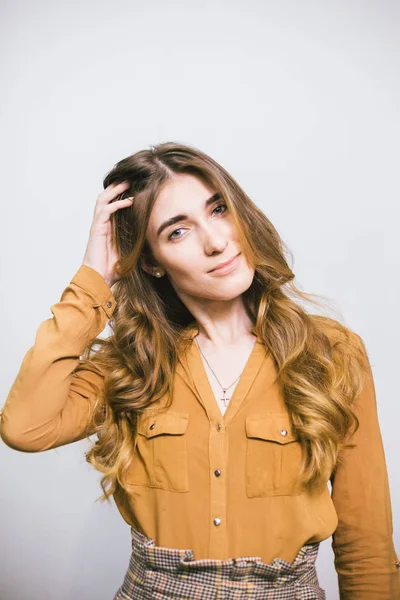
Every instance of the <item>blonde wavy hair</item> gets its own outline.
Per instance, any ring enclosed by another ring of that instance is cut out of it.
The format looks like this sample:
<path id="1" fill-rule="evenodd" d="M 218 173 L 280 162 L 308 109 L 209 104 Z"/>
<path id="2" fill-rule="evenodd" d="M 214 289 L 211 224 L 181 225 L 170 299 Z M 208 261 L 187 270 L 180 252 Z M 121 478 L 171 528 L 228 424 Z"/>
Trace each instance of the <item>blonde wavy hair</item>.
<path id="1" fill-rule="evenodd" d="M 85 454 L 86 460 L 102 473 L 101 484 L 104 493 L 98 500 L 109 500 L 119 486 L 124 488 L 124 476 L 131 462 L 138 415 L 164 395 L 171 406 L 173 379 L 178 353 L 190 338 L 185 335 L 185 327 L 196 324 L 193 316 L 177 295 L 167 276 L 157 279 L 143 270 L 143 261 L 152 263 L 152 255 L 146 236 L 151 210 L 162 188 L 177 174 L 189 173 L 220 193 L 237 226 L 241 250 L 255 270 L 252 284 L 242 295 L 245 307 L 253 322 L 252 333 L 260 336 L 273 358 L 294 429 L 302 446 L 303 456 L 299 476 L 305 490 L 311 493 L 324 487 L 338 464 L 340 449 L 354 446 L 346 441 L 360 425 L 353 408 L 354 401 L 363 388 L 364 375 L 369 365 L 364 344 L 359 336 L 335 319 L 307 312 L 300 303 L 304 301 L 319 306 L 318 296 L 302 292 L 293 282 L 294 276 L 285 256 L 290 253 L 273 225 L 226 170 L 209 156 L 192 146 L 169 142 L 152 146 L 118 162 L 106 176 L 103 187 L 128 180 L 132 186 L 118 198 L 135 195 L 133 206 L 114 212 L 111 216 L 114 240 L 119 259 L 115 267 L 120 278 L 113 286 L 116 308 L 109 322 L 111 335 L 107 338 L 96 337 L 86 349 L 76 370 L 89 369 L 101 375 L 104 386 L 99 392 L 91 414 L 87 435 L 97 434 L 97 439 Z"/>

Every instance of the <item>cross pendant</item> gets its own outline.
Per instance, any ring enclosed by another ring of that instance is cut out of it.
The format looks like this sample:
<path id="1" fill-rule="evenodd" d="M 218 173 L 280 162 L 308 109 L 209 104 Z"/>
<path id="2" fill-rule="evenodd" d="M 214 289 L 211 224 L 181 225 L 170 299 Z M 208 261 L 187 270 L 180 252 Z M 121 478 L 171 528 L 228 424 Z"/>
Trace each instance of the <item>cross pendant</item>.
<path id="1" fill-rule="evenodd" d="M 225 407 L 226 407 L 228 402 L 229 402 L 230 398 L 228 397 L 226 397 L 226 389 L 223 388 L 223 395 L 224 395 L 222 399 L 221 399 L 224 403 Z"/>

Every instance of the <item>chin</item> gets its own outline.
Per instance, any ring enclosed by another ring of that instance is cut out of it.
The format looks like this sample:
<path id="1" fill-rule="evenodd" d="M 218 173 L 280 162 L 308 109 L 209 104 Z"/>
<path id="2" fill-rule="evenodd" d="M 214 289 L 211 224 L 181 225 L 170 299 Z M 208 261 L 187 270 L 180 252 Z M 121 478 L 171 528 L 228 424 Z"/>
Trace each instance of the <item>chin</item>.
<path id="1" fill-rule="evenodd" d="M 209 286 L 205 296 L 206 298 L 224 301 L 229 301 L 235 299 L 248 290 L 252 283 L 254 278 L 254 273 L 249 272 L 239 277 L 232 277 L 230 281 L 223 282 L 223 280 L 214 283 L 213 287 Z M 200 296 L 199 291 L 198 290 L 196 296 Z"/>

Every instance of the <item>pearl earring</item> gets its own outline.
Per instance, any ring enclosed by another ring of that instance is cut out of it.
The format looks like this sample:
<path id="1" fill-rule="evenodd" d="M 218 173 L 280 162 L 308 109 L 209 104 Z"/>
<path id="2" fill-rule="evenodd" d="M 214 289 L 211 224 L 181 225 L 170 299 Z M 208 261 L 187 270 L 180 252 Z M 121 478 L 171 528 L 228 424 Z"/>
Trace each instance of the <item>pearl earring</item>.
<path id="1" fill-rule="evenodd" d="M 161 273 L 158 271 L 157 270 L 156 275 L 157 277 L 161 277 Z"/>

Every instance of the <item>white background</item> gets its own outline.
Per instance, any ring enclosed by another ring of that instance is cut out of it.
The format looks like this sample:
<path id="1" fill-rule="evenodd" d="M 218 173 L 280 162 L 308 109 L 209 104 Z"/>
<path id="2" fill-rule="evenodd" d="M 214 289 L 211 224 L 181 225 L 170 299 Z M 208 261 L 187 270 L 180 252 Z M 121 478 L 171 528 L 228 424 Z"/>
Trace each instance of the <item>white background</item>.
<path id="1" fill-rule="evenodd" d="M 121 158 L 161 141 L 176 141 L 196 145 L 223 165 L 270 218 L 293 253 L 295 278 L 304 291 L 321 294 L 333 300 L 348 325 L 365 339 L 373 369 L 392 497 L 395 546 L 400 552 L 399 387 L 399 200 L 400 4 L 394 0 L 358 1 L 183 1 L 101 2 L 93 0 L 66 2 L 3 0 L 0 10 L 1 101 L 1 301 L 2 323 L 0 401 L 2 406 L 40 323 L 51 316 L 50 306 L 56 302 L 82 262 L 96 198 L 106 172 Z M 21 453 L 0 444 L 0 588 L 1 600 L 111 600 L 126 571 L 130 554 L 130 530 L 113 505 L 93 503 L 100 494 L 99 475 L 84 462 L 85 441 L 39 454 Z M 316 568 L 328 600 L 339 598 L 330 539 L 322 541 Z"/>

